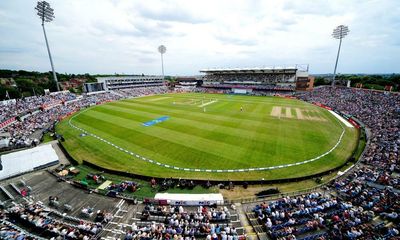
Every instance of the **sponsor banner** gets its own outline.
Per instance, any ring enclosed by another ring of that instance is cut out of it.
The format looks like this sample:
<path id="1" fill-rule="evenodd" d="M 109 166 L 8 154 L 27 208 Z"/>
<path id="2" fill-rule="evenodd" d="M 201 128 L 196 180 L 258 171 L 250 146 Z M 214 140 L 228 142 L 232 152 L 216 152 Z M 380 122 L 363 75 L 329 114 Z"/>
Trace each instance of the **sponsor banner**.
<path id="1" fill-rule="evenodd" d="M 59 121 L 60 121 L 72 115 L 78 111 L 79 110 L 75 110 L 67 114 L 60 117 L 59 116 Z"/>
<path id="2" fill-rule="evenodd" d="M 45 111 L 46 110 L 51 109 L 55 107 L 63 104 L 63 103 L 62 101 L 58 101 L 52 104 L 43 104 L 42 107 Z"/>
<path id="3" fill-rule="evenodd" d="M 348 120 L 352 125 L 358 129 L 359 127 L 360 129 L 360 125 L 355 121 L 351 118 L 348 119 Z"/>
<path id="4" fill-rule="evenodd" d="M 209 200 L 200 201 L 192 200 L 194 201 L 186 200 L 188 201 L 176 200 L 166 200 L 168 204 L 173 205 L 191 206 L 208 206 L 214 204 L 218 204 L 218 202 L 216 201 L 207 201 Z"/>
<path id="5" fill-rule="evenodd" d="M 276 94 L 276 96 L 277 96 L 290 99 L 297 99 L 297 97 L 293 96 L 284 95 Z"/>
<path id="6" fill-rule="evenodd" d="M 0 124 L 0 129 L 4 128 L 16 121 L 16 118 L 14 117 L 11 118 L 1 123 Z"/>
<path id="7" fill-rule="evenodd" d="M 314 102 L 313 104 L 320 107 L 324 108 L 328 110 L 332 110 L 333 109 L 325 105 L 318 102 Z"/>
<path id="8" fill-rule="evenodd" d="M 223 204 L 223 196 L 220 194 L 181 194 L 161 193 L 157 193 L 155 196 L 153 201 L 162 201 L 172 205 L 193 206 L 206 205 L 210 205 L 215 204 L 219 205 Z"/>
<path id="9" fill-rule="evenodd" d="M 106 101 L 98 102 L 97 101 L 96 105 L 100 105 L 108 102 L 112 102 L 112 100 L 104 100 Z"/>

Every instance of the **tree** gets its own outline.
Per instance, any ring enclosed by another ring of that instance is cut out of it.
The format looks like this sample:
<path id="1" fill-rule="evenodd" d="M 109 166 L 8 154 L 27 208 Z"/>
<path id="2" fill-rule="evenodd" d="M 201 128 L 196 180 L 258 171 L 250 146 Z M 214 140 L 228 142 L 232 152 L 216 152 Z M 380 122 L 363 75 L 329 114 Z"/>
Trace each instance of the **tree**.
<path id="1" fill-rule="evenodd" d="M 6 97 L 8 91 L 10 99 L 16 99 L 21 97 L 21 95 L 20 93 L 15 87 L 7 86 L 0 85 L 0 98 L 1 100 L 5 100 L 9 98 Z"/>
<path id="2" fill-rule="evenodd" d="M 76 92 L 75 88 L 70 87 L 68 90 L 72 93 L 76 93 L 77 91 Z"/>
<path id="3" fill-rule="evenodd" d="M 326 85 L 328 84 L 326 80 L 322 77 L 316 77 L 314 81 L 314 86 Z"/>
<path id="4" fill-rule="evenodd" d="M 31 92 L 33 88 L 37 86 L 31 79 L 25 78 L 16 78 L 15 81 L 17 85 L 21 92 Z"/>

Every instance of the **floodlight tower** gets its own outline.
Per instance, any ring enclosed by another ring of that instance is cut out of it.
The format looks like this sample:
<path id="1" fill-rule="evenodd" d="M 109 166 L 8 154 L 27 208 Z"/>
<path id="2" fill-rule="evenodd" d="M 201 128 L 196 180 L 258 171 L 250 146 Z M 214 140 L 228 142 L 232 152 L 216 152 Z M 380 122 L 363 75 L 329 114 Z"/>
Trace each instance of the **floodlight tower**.
<path id="1" fill-rule="evenodd" d="M 338 49 L 336 61 L 334 71 L 332 83 L 332 86 L 336 85 L 335 84 L 336 73 L 339 56 L 342 42 L 342 39 L 350 32 L 348 28 L 348 26 L 343 25 L 339 25 L 334 29 L 332 34 L 333 38 L 338 39 L 340 40 Z"/>
<path id="2" fill-rule="evenodd" d="M 166 51 L 166 47 L 164 45 L 160 45 L 158 48 L 158 50 L 161 55 L 162 72 L 163 80 L 164 78 L 164 70 L 163 59 L 163 55 Z"/>
<path id="3" fill-rule="evenodd" d="M 42 21 L 42 26 L 45 40 L 49 57 L 51 65 L 54 80 L 56 84 L 57 90 L 58 91 L 60 90 L 59 87 L 57 78 L 53 63 L 51 54 L 48 42 L 44 24 L 46 22 L 51 22 L 54 18 L 54 10 L 51 8 L 49 3 L 45 1 L 38 1 L 35 10 L 37 10 L 37 15 L 39 16 Z"/>

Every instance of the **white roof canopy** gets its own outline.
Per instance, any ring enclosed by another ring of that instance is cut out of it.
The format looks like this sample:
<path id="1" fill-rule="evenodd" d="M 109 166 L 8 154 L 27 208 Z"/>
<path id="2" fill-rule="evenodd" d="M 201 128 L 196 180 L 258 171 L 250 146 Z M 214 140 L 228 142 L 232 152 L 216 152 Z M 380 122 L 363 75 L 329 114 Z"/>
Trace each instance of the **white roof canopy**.
<path id="1" fill-rule="evenodd" d="M 222 205 L 224 202 L 222 194 L 178 194 L 162 193 L 158 193 L 154 196 L 156 200 L 167 200 L 168 204 L 175 205 L 197 206 L 198 205 L 210 205 L 215 204 Z"/>
<path id="2" fill-rule="evenodd" d="M 0 156 L 1 162 L 3 168 L 0 172 L 0 180 L 15 176 L 21 174 L 38 169 L 42 167 L 56 163 L 58 163 L 59 159 L 55 151 L 50 144 L 46 144 L 41 146 L 7 154 Z"/>

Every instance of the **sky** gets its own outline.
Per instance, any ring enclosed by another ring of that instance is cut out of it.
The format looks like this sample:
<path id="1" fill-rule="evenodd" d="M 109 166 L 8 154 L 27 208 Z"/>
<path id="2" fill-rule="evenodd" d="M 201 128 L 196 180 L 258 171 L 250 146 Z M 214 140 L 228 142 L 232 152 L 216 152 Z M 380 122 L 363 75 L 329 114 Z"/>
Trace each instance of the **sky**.
<path id="1" fill-rule="evenodd" d="M 343 40 L 337 73 L 400 73 L 400 0 L 337 0 L 333 1 L 301 0 L 292 1 L 266 0 L 262 1 L 252 0 L 204 0 L 198 1 L 184 0 L 180 1 L 132 0 L 47 0 L 54 9 L 55 21 L 45 24 L 56 72 L 64 73 L 121 74 L 142 74 L 161 75 L 161 59 L 157 49 L 162 43 L 168 49 L 164 55 L 165 75 L 198 75 L 200 69 L 213 68 L 232 68 L 278 66 L 293 66 L 297 64 L 309 64 L 310 73 L 332 73 L 336 57 L 339 41 L 331 37 L 333 29 L 340 24 L 349 25 L 350 33 Z M 40 20 L 35 11 L 36 1 L 28 0 L 0 0 L 0 69 L 47 71 L 51 70 Z"/>

